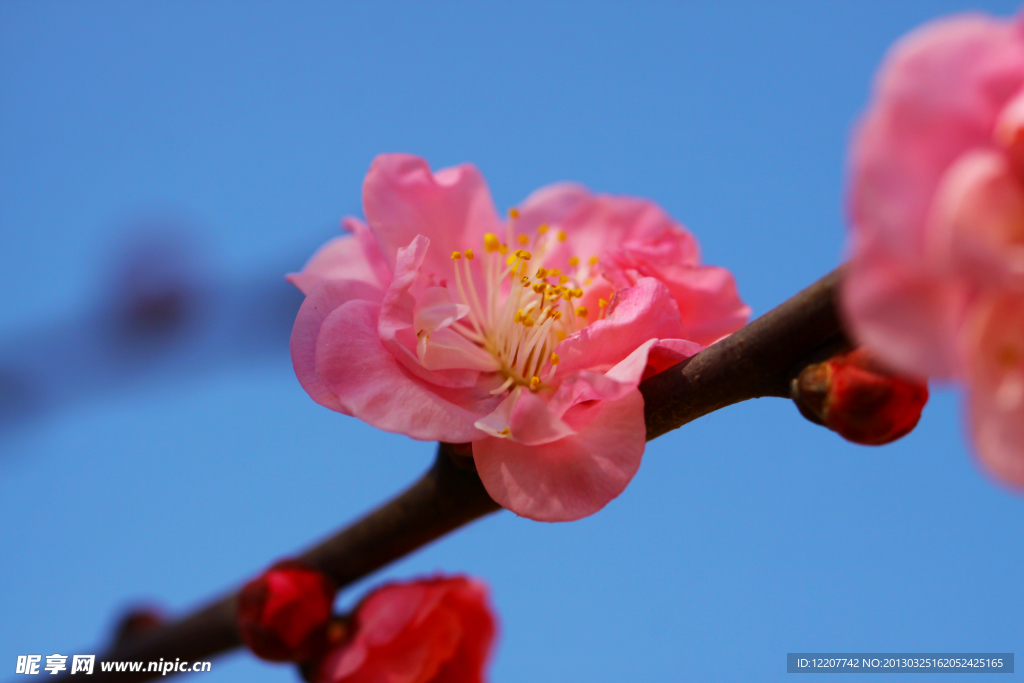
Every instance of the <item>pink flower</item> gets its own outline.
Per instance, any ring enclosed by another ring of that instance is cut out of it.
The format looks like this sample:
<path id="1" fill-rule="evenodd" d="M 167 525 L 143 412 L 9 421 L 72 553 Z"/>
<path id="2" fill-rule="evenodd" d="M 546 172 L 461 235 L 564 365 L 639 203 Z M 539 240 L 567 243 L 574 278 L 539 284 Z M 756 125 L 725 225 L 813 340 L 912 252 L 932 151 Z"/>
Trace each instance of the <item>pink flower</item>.
<path id="1" fill-rule="evenodd" d="M 359 605 L 354 616 L 351 636 L 325 656 L 318 666 L 313 680 L 322 683 L 480 683 L 496 631 L 495 620 L 488 603 L 486 589 L 481 583 L 465 577 L 449 577 L 387 585 L 373 592 Z"/>
<path id="2" fill-rule="evenodd" d="M 544 521 L 573 520 L 596 512 L 624 489 L 638 468 L 645 444 L 643 400 L 636 386 L 646 374 L 662 370 L 745 324 L 748 313 L 727 270 L 701 266 L 695 239 L 655 205 L 644 200 L 594 195 L 578 185 L 554 185 L 532 194 L 505 222 L 498 217 L 483 179 L 473 166 L 464 165 L 432 173 L 424 160 L 406 155 L 383 155 L 374 160 L 363 187 L 366 224 L 351 217 L 344 224 L 354 234 L 327 243 L 292 280 L 307 296 L 296 320 L 291 345 L 294 368 L 305 390 L 319 403 L 383 429 L 422 439 L 458 443 L 471 442 L 478 473 L 492 498 L 517 514 Z"/>
<path id="3" fill-rule="evenodd" d="M 1024 218 L 1024 27 L 1019 19 L 1004 21 L 980 15 L 964 15 L 929 24 L 901 40 L 892 50 L 877 79 L 874 98 L 852 145 L 852 203 L 853 253 L 843 293 L 845 312 L 857 337 L 884 361 L 905 372 L 965 382 L 974 441 L 983 462 L 998 476 L 1017 485 L 1024 485 Z"/>

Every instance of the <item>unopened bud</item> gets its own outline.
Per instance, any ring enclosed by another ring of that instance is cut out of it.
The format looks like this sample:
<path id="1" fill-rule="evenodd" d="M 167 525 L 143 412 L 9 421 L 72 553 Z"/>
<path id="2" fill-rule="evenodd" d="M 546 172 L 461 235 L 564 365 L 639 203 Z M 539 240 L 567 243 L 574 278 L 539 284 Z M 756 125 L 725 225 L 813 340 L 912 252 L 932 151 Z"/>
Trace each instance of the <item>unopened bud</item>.
<path id="1" fill-rule="evenodd" d="M 928 398 L 928 388 L 925 382 L 896 375 L 884 367 L 861 347 L 853 351 L 833 357 L 827 361 L 807 366 L 791 384 L 791 397 L 805 417 L 834 431 L 847 440 L 864 445 L 882 445 L 897 440 L 911 431 L 917 424 Z"/>
<path id="2" fill-rule="evenodd" d="M 238 595 L 236 621 L 240 637 L 254 654 L 269 661 L 301 661 L 314 657 L 322 651 L 325 645 L 336 589 L 330 579 L 311 567 L 297 560 L 288 560 L 278 563 L 244 586 Z"/>

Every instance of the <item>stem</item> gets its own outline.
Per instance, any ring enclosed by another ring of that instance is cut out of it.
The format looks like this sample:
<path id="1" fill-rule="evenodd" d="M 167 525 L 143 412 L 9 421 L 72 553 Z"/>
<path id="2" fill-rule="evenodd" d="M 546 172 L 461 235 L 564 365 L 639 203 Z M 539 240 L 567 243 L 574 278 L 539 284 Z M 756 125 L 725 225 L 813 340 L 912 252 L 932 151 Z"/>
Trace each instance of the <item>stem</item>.
<path id="1" fill-rule="evenodd" d="M 852 345 L 842 330 L 835 301 L 843 271 L 840 267 L 735 333 L 665 371 L 647 379 L 639 387 L 644 397 L 648 441 L 709 413 L 742 401 L 769 396 L 789 398 L 790 383 L 803 368 L 849 349 Z"/>
<path id="2" fill-rule="evenodd" d="M 397 559 L 478 518 L 501 509 L 488 495 L 462 446 L 440 443 L 434 465 L 408 489 L 359 520 L 301 554 L 301 558 L 332 578 L 339 587 L 343 588 Z M 97 659 L 104 661 L 137 661 L 146 662 L 179 658 L 187 662 L 206 661 L 218 654 L 241 645 L 235 626 L 235 593 L 231 593 L 176 621 L 118 643 Z M 89 683 L 111 680 L 124 683 L 147 680 L 159 676 L 160 672 L 101 672 L 98 662 Z"/>
<path id="3" fill-rule="evenodd" d="M 847 349 L 850 345 L 841 328 L 834 301 L 842 274 L 841 267 L 732 335 L 671 368 L 642 382 L 648 441 L 708 413 L 745 400 L 767 396 L 788 397 L 790 381 L 807 365 Z M 304 552 L 300 557 L 328 575 L 341 589 L 467 523 L 501 508 L 488 495 L 473 467 L 468 445 L 440 444 L 434 466 L 408 489 L 359 520 Z M 241 645 L 235 629 L 235 593 L 231 593 L 179 620 L 117 643 L 98 660 L 155 662 L 161 658 L 200 662 Z M 129 683 L 155 678 L 159 672 L 101 672 L 98 664 L 90 683 L 110 681 Z"/>

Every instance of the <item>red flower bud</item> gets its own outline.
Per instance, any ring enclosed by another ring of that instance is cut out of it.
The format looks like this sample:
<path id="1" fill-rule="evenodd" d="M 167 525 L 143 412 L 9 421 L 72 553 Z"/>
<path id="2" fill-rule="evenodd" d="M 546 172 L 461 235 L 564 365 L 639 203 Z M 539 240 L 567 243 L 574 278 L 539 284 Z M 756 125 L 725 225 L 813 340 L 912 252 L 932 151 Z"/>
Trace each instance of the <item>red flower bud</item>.
<path id="1" fill-rule="evenodd" d="M 834 357 L 827 361 L 811 365 L 804 369 L 791 385 L 791 396 L 804 416 L 836 432 L 849 441 L 865 445 L 883 445 L 901 438 L 914 428 L 928 399 L 928 388 L 925 382 L 897 376 L 881 365 L 863 347 Z"/>
<path id="2" fill-rule="evenodd" d="M 288 560 L 278 563 L 244 586 L 238 595 L 236 621 L 240 639 L 258 656 L 269 661 L 300 661 L 317 656 L 323 649 L 336 591 L 335 586 L 326 576 L 300 561 Z"/>
<path id="3" fill-rule="evenodd" d="M 370 683 L 380 681 L 391 683 L 480 683 L 496 630 L 495 619 L 488 604 L 486 588 L 480 582 L 464 577 L 421 580 L 384 586 L 370 594 L 358 607 L 351 622 L 352 636 L 326 654 L 319 666 L 315 679 L 316 683 Z"/>

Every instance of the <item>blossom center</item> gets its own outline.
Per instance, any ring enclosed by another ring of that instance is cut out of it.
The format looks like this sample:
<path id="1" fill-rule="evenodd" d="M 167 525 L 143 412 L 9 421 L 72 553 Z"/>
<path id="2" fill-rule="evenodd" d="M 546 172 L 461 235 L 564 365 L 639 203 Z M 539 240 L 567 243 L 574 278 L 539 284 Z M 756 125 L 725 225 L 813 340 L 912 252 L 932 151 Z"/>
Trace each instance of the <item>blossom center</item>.
<path id="1" fill-rule="evenodd" d="M 460 302 L 468 308 L 468 314 L 453 324 L 452 329 L 493 356 L 505 380 L 492 394 L 498 394 L 519 384 L 537 392 L 553 376 L 560 359 L 554 349 L 565 338 L 586 326 L 592 313 L 578 301 L 584 296 L 583 286 L 589 284 L 597 262 L 596 255 L 585 262 L 574 256 L 566 259 L 565 268 L 549 268 L 541 265 L 558 245 L 567 239 L 565 231 L 551 230 L 547 224 L 540 225 L 535 236 L 514 233 L 514 222 L 519 212 L 511 210 L 506 243 L 492 233 L 485 234 L 482 255 L 475 254 L 472 248 L 452 253 L 456 288 Z M 508 243 L 522 245 L 511 252 Z M 482 281 L 482 293 L 477 285 Z"/>

